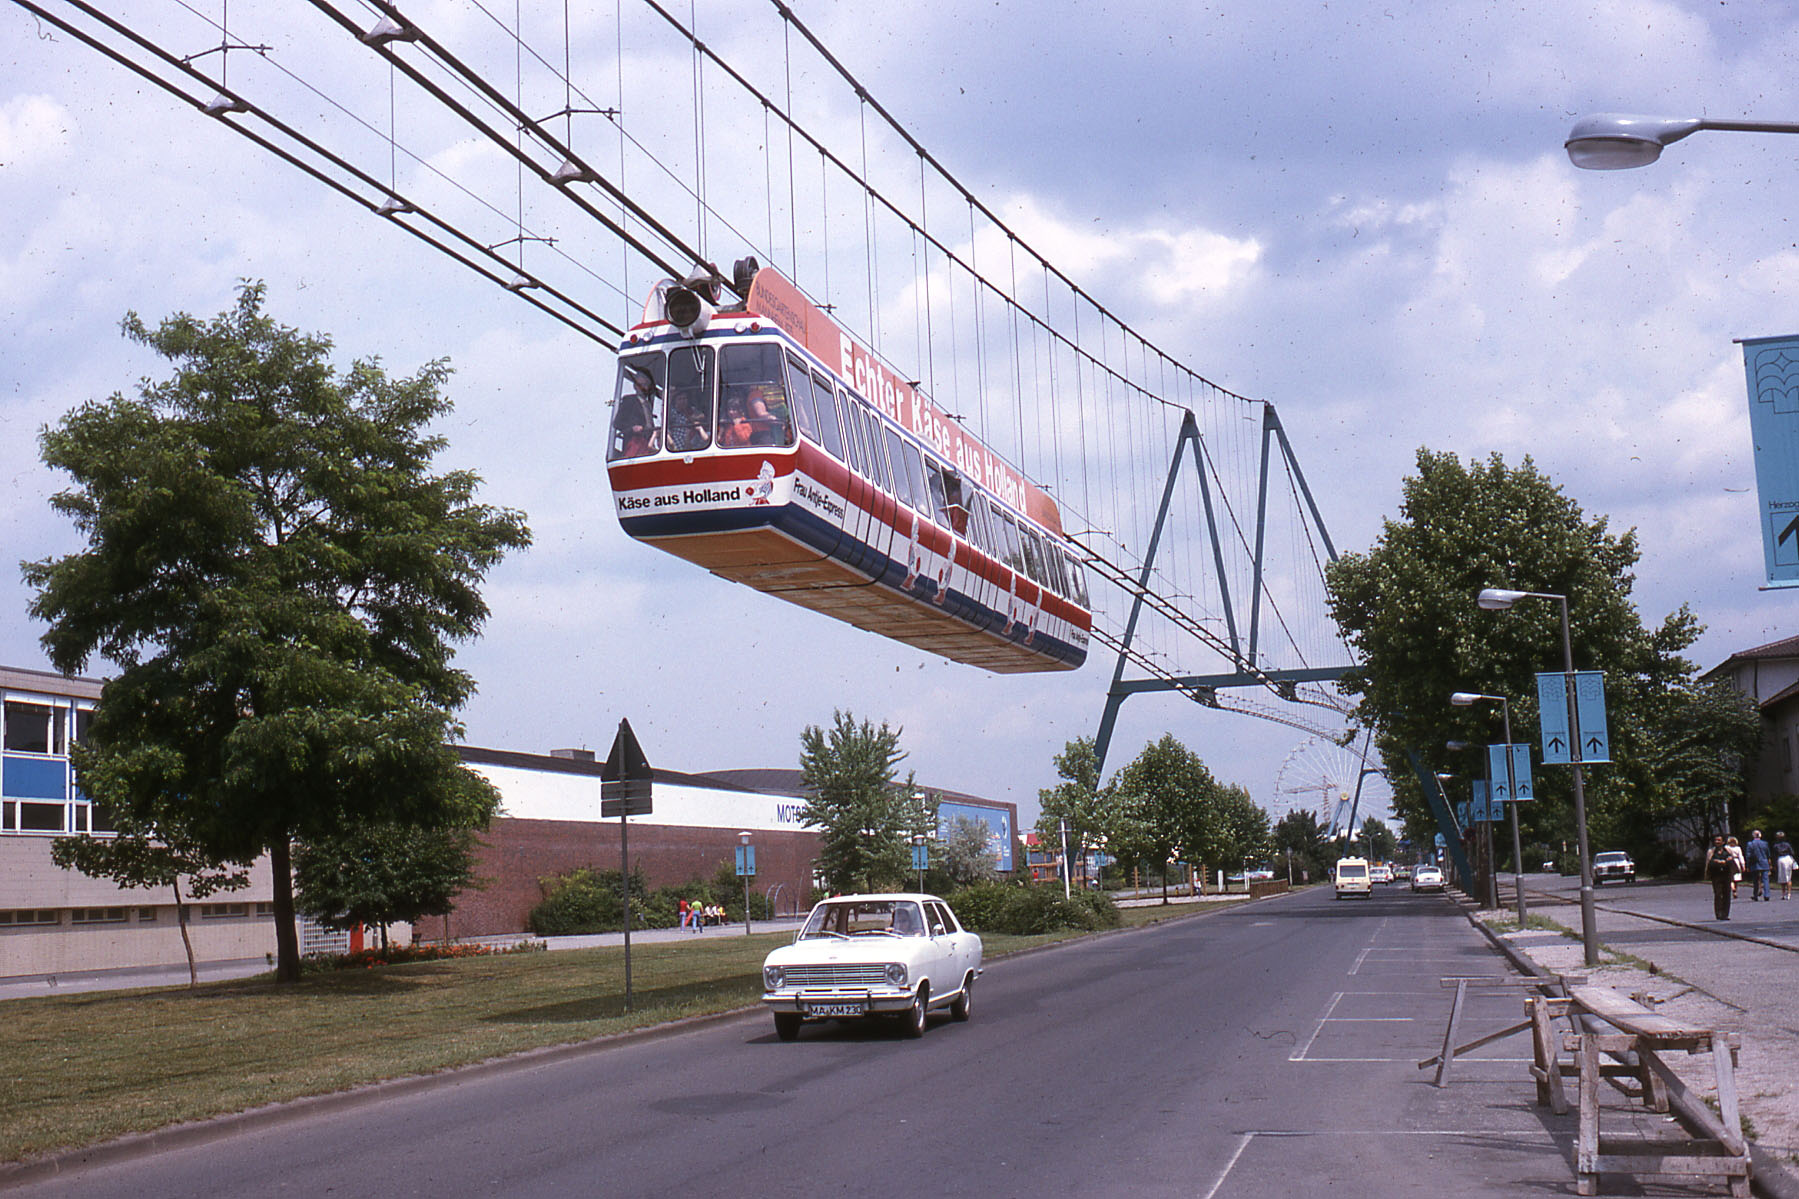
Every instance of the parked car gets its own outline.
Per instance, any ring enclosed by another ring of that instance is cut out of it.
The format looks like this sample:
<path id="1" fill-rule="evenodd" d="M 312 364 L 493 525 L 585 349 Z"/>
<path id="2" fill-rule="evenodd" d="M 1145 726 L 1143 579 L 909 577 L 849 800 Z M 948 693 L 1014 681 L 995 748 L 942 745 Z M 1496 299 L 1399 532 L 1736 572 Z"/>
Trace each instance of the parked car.
<path id="1" fill-rule="evenodd" d="M 1445 891 L 1445 879 L 1441 869 L 1430 865 L 1422 865 L 1412 869 L 1410 884 L 1412 892 L 1433 891 Z"/>
<path id="2" fill-rule="evenodd" d="M 931 894 L 898 893 L 842 896 L 824 900 L 814 908 L 792 944 L 771 951 L 763 963 L 764 1003 L 772 1012 L 777 1035 L 784 1041 L 794 1041 L 806 1020 L 844 1020 L 897 1015 L 907 1036 L 922 1036 L 932 1011 L 947 1010 L 955 1021 L 970 1018 L 974 983 L 982 971 L 982 943 L 979 936 L 963 928 L 945 901 Z"/>
<path id="3" fill-rule="evenodd" d="M 1627 883 L 1634 883 L 1635 873 L 1634 863 L 1627 853 L 1620 851 L 1607 851 L 1594 855 L 1592 873 L 1595 886 L 1609 879 L 1622 879 Z"/>
<path id="4" fill-rule="evenodd" d="M 1363 898 L 1371 898 L 1370 868 L 1366 860 L 1361 858 L 1342 858 L 1336 864 L 1334 872 L 1336 898 L 1357 895 Z"/>
<path id="5" fill-rule="evenodd" d="M 1389 864 L 1377 863 L 1369 866 L 1369 875 L 1371 883 L 1390 884 L 1393 880 L 1393 870 Z"/>

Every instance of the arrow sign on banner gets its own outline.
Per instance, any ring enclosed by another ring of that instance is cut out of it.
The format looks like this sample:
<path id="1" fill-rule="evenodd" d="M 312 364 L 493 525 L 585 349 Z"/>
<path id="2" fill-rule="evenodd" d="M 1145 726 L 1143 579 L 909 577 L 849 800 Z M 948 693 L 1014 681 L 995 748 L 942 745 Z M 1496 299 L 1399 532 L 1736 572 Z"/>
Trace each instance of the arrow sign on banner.
<path id="1" fill-rule="evenodd" d="M 1543 760 L 1545 764 L 1567 764 L 1571 762 L 1571 742 L 1567 696 L 1567 676 L 1560 672 L 1547 672 L 1536 675 L 1537 681 Z"/>
<path id="2" fill-rule="evenodd" d="M 1510 745 L 1488 745 L 1488 769 L 1493 781 L 1495 800 L 1503 802 L 1534 801 L 1534 791 L 1531 777 L 1529 748 L 1527 744 L 1515 743 Z M 1511 781 L 1516 793 L 1507 795 L 1507 778 L 1506 755 L 1509 748 L 1511 759 Z"/>
<path id="3" fill-rule="evenodd" d="M 1574 681 L 1579 736 L 1578 757 L 1581 762 L 1610 762 L 1609 736 L 1604 694 L 1603 673 L 1595 671 L 1575 672 Z"/>

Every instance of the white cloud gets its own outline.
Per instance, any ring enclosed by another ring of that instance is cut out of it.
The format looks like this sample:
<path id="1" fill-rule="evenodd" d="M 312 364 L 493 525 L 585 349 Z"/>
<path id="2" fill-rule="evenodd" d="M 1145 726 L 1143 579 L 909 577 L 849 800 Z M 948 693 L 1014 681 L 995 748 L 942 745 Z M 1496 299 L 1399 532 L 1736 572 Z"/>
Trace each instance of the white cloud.
<path id="1" fill-rule="evenodd" d="M 47 165 L 65 161 L 70 155 L 69 112 L 50 97 L 42 95 L 16 95 L 0 104 L 0 169 L 9 172 L 29 172 Z"/>

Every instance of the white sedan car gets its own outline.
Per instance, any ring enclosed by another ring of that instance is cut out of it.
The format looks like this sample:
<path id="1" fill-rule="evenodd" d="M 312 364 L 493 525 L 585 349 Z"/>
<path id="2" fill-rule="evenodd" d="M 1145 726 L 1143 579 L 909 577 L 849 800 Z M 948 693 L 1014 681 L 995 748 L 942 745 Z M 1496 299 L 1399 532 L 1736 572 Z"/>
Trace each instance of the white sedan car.
<path id="1" fill-rule="evenodd" d="M 1439 868 L 1429 865 L 1415 867 L 1412 873 L 1410 888 L 1415 892 L 1430 891 L 1444 891 L 1446 887 L 1444 875 Z"/>
<path id="2" fill-rule="evenodd" d="M 930 1012 L 945 1008 L 956 1021 L 970 1018 L 974 982 L 981 972 L 982 946 L 979 936 L 963 929 L 946 902 L 932 894 L 903 893 L 855 895 L 830 898 L 816 905 L 793 943 L 770 952 L 763 965 L 764 1003 L 772 1010 L 777 1035 L 784 1041 L 794 1040 L 807 1019 L 855 1019 L 883 1015 L 898 1015 L 908 1036 L 923 1036 Z"/>

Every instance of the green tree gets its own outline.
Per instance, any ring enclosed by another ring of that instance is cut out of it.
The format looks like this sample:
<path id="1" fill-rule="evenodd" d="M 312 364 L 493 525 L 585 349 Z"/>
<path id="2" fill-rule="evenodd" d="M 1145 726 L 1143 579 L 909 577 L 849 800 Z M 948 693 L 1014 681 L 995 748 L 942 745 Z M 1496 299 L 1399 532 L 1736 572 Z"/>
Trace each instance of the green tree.
<path id="1" fill-rule="evenodd" d="M 900 730 L 857 720 L 848 712 L 834 711 L 831 729 L 807 725 L 801 736 L 801 775 L 808 795 L 799 817 L 801 825 L 821 830 L 818 867 L 827 887 L 841 892 L 902 883 L 909 869 L 911 836 L 929 829 L 928 811 L 914 798 L 910 776 L 903 785 L 896 781 L 897 766 L 907 755 L 899 747 Z"/>
<path id="2" fill-rule="evenodd" d="M 1162 877 L 1164 903 L 1168 902 L 1167 865 L 1178 857 L 1194 865 L 1221 860 L 1227 844 L 1218 816 L 1219 786 L 1201 760 L 1170 734 L 1164 734 L 1117 773 L 1111 784 L 1116 799 L 1108 826 L 1108 849 L 1125 869 L 1137 868 L 1158 873 Z"/>
<path id="3" fill-rule="evenodd" d="M 456 894 L 472 883 L 476 831 L 486 826 L 494 810 L 482 794 L 474 794 L 472 809 L 457 819 L 467 822 L 447 827 L 421 827 L 386 823 L 351 827 L 333 835 L 306 840 L 295 845 L 293 859 L 297 910 L 329 928 L 348 929 L 361 926 L 379 929 L 382 948 L 388 947 L 388 926 L 395 922 L 417 923 L 428 916 L 449 914 Z"/>
<path id="4" fill-rule="evenodd" d="M 1268 816 L 1254 801 L 1247 790 L 1236 783 L 1219 786 L 1215 800 L 1212 822 L 1216 830 L 1214 841 L 1217 861 L 1234 866 L 1240 863 L 1259 863 L 1266 859 L 1273 847 Z"/>
<path id="5" fill-rule="evenodd" d="M 1315 813 L 1307 809 L 1297 809 L 1282 817 L 1272 830 L 1272 839 L 1279 867 L 1283 869 L 1290 853 L 1295 882 L 1303 877 L 1313 880 L 1325 878 L 1328 869 L 1335 859 L 1334 849 L 1325 843 L 1325 830 Z"/>
<path id="6" fill-rule="evenodd" d="M 1693 667 L 1678 655 L 1698 636 L 1698 625 L 1684 605 L 1653 629 L 1645 628 L 1630 598 L 1638 552 L 1635 531 L 1613 535 L 1603 517 L 1593 520 L 1527 459 L 1514 469 L 1497 456 L 1465 464 L 1453 454 L 1421 449 L 1416 474 L 1405 481 L 1400 516 L 1386 521 L 1376 545 L 1366 553 L 1345 555 L 1327 569 L 1331 612 L 1362 663 L 1343 683 L 1359 699 L 1359 719 L 1379 730 L 1378 744 L 1395 790 L 1395 811 L 1414 840 L 1436 831 L 1405 752 L 1411 746 L 1429 763 L 1441 763 L 1445 741 L 1498 742 L 1497 715 L 1485 707 L 1450 708 L 1452 692 L 1474 690 L 1508 696 L 1515 740 L 1528 741 L 1539 732 L 1534 674 L 1562 668 L 1560 612 L 1556 601 L 1525 600 L 1507 614 L 1481 611 L 1474 601 L 1483 588 L 1494 587 L 1568 595 L 1577 669 L 1604 671 L 1615 765 L 1588 772 L 1590 804 L 1631 805 L 1653 781 L 1644 751 L 1657 696 L 1689 675 Z M 1538 801 L 1525 814 L 1538 840 L 1559 840 L 1571 826 L 1568 771 L 1550 768 L 1537 774 Z"/>
<path id="7" fill-rule="evenodd" d="M 1068 855 L 1077 863 L 1088 853 L 1104 845 L 1110 816 L 1110 794 L 1100 787 L 1098 759 L 1093 738 L 1081 737 L 1066 743 L 1065 750 L 1054 758 L 1053 763 L 1061 781 L 1056 787 L 1039 790 L 1041 812 L 1035 828 L 1040 845 L 1060 853 L 1063 847 L 1062 830 L 1066 827 Z"/>
<path id="8" fill-rule="evenodd" d="M 951 823 L 948 836 L 943 847 L 943 867 L 953 884 L 959 887 L 968 886 L 991 879 L 996 871 L 991 829 L 982 821 L 968 817 L 957 817 Z"/>
<path id="9" fill-rule="evenodd" d="M 1749 769 L 1763 746 L 1762 718 L 1754 700 L 1722 679 L 1710 682 L 1670 688 L 1665 692 L 1647 750 L 1655 783 L 1646 809 L 1647 821 L 1624 820 L 1618 827 L 1601 828 L 1606 844 L 1626 845 L 1640 861 L 1650 859 L 1658 830 L 1670 831 L 1698 846 L 1708 845 L 1713 834 L 1744 825 Z"/>
<path id="10" fill-rule="evenodd" d="M 105 688 L 89 740 L 72 754 L 82 789 L 139 828 L 177 826 L 211 860 L 244 864 L 267 852 L 273 872 L 279 978 L 299 977 L 289 844 L 378 823 L 454 828 L 491 788 L 461 766 L 448 742 L 462 731 L 452 717 L 473 691 L 470 677 L 451 666 L 451 644 L 474 637 L 487 614 L 478 584 L 506 552 L 530 540 L 520 514 L 472 502 L 479 480 L 470 472 L 430 473 L 444 440 L 422 430 L 448 413 L 446 363 L 432 362 L 408 379 L 390 379 L 375 361 L 359 360 L 340 375 L 331 368 L 329 339 L 283 327 L 262 313 L 263 286 L 246 283 L 234 308 L 207 322 L 179 313 L 151 329 L 130 313 L 123 331 L 176 365 L 171 377 L 82 406 L 40 435 L 43 460 L 75 481 L 50 501 L 85 537 L 83 551 L 23 566 L 50 659 L 64 673 L 78 672 L 97 653 L 120 668 Z"/>
<path id="11" fill-rule="evenodd" d="M 123 819 L 112 836 L 98 837 L 87 834 L 55 838 L 52 844 L 52 859 L 60 868 L 77 870 L 91 877 L 109 879 L 122 888 L 170 888 L 174 897 L 176 917 L 190 974 L 190 987 L 197 986 L 197 966 L 188 927 L 187 899 L 202 899 L 221 891 L 241 890 L 249 885 L 248 873 L 212 858 L 174 823 L 146 826 Z M 182 879 L 187 881 L 187 896 L 182 893 Z"/>
<path id="12" fill-rule="evenodd" d="M 1366 817 L 1360 830 L 1360 841 L 1357 847 L 1358 852 L 1370 861 L 1379 862 L 1389 861 L 1396 855 L 1398 847 L 1397 837 L 1383 822 L 1371 817 Z"/>

